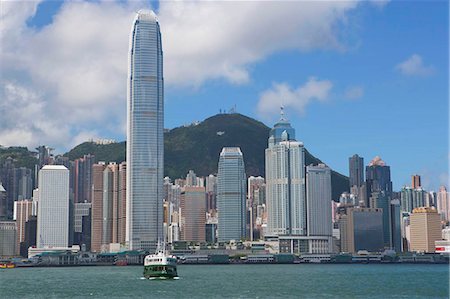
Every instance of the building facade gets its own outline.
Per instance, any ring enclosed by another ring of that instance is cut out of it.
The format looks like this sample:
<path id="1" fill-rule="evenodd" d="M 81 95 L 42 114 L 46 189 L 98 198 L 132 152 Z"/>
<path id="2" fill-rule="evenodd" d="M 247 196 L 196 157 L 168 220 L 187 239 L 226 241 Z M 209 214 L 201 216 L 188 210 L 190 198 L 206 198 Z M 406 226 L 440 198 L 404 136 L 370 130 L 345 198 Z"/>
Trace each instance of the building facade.
<path id="1" fill-rule="evenodd" d="M 159 23 L 154 12 L 141 10 L 137 14 L 133 22 L 130 38 L 129 53 L 129 66 L 127 86 L 127 189 L 127 219 L 126 240 L 130 250 L 155 250 L 158 242 L 163 239 L 163 164 L 164 158 L 163 123 L 163 57 L 160 28 Z"/>
<path id="2" fill-rule="evenodd" d="M 307 228 L 308 236 L 325 236 L 332 237 L 331 193 L 331 169 L 322 163 L 317 166 L 307 166 L 306 171 L 307 218 Z"/>
<path id="3" fill-rule="evenodd" d="M 244 161 L 243 155 L 239 147 L 224 147 L 220 154 L 218 169 L 217 198 L 218 220 L 218 238 L 219 242 L 226 242 L 232 240 L 240 240 L 246 237 L 246 179 Z"/>
<path id="4" fill-rule="evenodd" d="M 341 240 L 341 251 L 346 252 L 355 253 L 360 250 L 366 250 L 370 252 L 378 252 L 383 251 L 384 247 L 383 224 L 383 218 L 382 209 L 372 208 L 346 208 L 346 214 L 341 216 L 339 220 L 339 224 Z"/>
<path id="5" fill-rule="evenodd" d="M 26 223 L 33 215 L 33 201 L 29 200 L 14 201 L 14 215 L 13 219 L 16 221 L 17 233 L 17 239 L 16 250 L 18 254 L 20 251 L 20 243 L 25 241 L 25 227 Z"/>
<path id="6" fill-rule="evenodd" d="M 410 216 L 410 251 L 425 252 L 435 252 L 435 241 L 442 240 L 442 230 L 441 226 L 440 217 L 435 208 L 419 207 L 420 208 L 415 208 Z"/>
<path id="7" fill-rule="evenodd" d="M 198 187 L 186 186 L 181 194 L 181 203 L 182 231 L 182 239 L 186 241 L 205 242 L 206 240 L 205 225 L 206 227 L 206 204 L 205 197 L 206 193 L 204 187 Z"/>
<path id="8" fill-rule="evenodd" d="M 0 257 L 11 257 L 17 255 L 17 250 L 16 248 L 17 244 L 17 229 L 15 221 L 0 221 Z"/>
<path id="9" fill-rule="evenodd" d="M 348 187 L 352 188 L 353 186 L 360 187 L 364 184 L 364 161 L 363 157 L 360 157 L 360 156 L 356 154 L 349 158 L 349 182 L 350 186 Z"/>
<path id="10" fill-rule="evenodd" d="M 65 166 L 57 165 L 45 165 L 39 172 L 39 202 L 37 222 L 37 248 L 52 247 L 67 247 L 69 243 L 69 171 Z"/>

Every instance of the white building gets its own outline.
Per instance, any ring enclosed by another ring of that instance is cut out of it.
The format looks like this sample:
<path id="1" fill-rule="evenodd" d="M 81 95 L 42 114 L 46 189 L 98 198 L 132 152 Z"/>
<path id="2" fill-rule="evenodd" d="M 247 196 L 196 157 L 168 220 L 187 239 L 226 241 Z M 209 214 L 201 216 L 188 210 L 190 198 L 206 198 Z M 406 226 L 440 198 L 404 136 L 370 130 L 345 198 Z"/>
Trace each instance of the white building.
<path id="1" fill-rule="evenodd" d="M 302 142 L 295 141 L 295 131 L 282 114 L 280 121 L 276 123 L 270 134 L 268 142 L 268 147 L 265 152 L 266 185 L 267 225 L 267 236 L 292 235 L 299 235 L 304 236 L 307 234 L 306 223 L 305 164 L 305 150 Z"/>
<path id="2" fill-rule="evenodd" d="M 39 205 L 37 221 L 37 248 L 52 247 L 67 247 L 69 242 L 69 171 L 65 166 L 59 165 L 45 165 L 39 172 Z"/>

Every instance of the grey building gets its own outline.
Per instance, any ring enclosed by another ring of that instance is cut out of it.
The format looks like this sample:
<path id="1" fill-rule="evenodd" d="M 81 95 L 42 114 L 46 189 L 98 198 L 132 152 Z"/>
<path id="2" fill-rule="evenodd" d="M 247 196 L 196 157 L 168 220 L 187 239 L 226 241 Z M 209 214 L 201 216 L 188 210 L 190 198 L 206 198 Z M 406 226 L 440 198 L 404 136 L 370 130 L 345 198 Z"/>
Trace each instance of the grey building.
<path id="1" fill-rule="evenodd" d="M 155 251 L 158 240 L 163 240 L 163 163 L 164 159 L 163 126 L 163 95 L 164 91 L 163 80 L 163 55 L 159 22 L 154 12 L 142 10 L 137 13 L 132 25 L 129 48 L 129 66 L 127 86 L 127 193 L 127 228 L 126 241 L 130 250 L 144 250 Z"/>
<path id="2" fill-rule="evenodd" d="M 348 208 L 345 215 L 340 216 L 339 224 L 341 239 L 341 252 L 356 252 L 360 250 L 366 250 L 370 252 L 378 252 L 384 250 L 383 221 L 382 209 L 370 208 Z"/>
<path id="3" fill-rule="evenodd" d="M 360 156 L 356 154 L 349 158 L 349 187 L 352 188 L 353 186 L 357 186 L 358 188 L 362 186 L 364 182 L 364 161 L 363 157 L 360 157 Z"/>
<path id="4" fill-rule="evenodd" d="M 14 221 L 0 221 L 0 257 L 6 257 L 15 256 L 17 248 L 16 250 L 17 231 L 16 222 Z"/>
<path id="5" fill-rule="evenodd" d="M 239 147 L 224 147 L 221 152 L 218 165 L 217 192 L 218 226 L 218 242 L 226 242 L 232 240 L 240 240 L 246 237 L 246 179 L 243 155 Z"/>

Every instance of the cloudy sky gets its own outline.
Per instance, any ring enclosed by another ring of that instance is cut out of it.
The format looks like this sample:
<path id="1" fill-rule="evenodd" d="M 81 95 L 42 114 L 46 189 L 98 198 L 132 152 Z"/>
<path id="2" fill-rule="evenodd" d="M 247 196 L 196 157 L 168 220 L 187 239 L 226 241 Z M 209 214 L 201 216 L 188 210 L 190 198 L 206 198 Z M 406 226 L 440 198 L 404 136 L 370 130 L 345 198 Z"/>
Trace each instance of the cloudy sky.
<path id="1" fill-rule="evenodd" d="M 163 36 L 165 91 L 165 127 L 171 128 L 205 118 L 236 105 L 238 112 L 258 119 L 270 126 L 279 118 L 279 106 L 284 104 L 288 117 L 297 131 L 297 135 L 311 152 L 338 171 L 348 174 L 348 157 L 355 153 L 363 155 L 366 164 L 376 155 L 380 155 L 391 168 L 395 189 L 410 183 L 410 174 L 422 174 L 425 187 L 435 189 L 448 179 L 448 52 L 448 1 L 419 2 L 359 1 L 220 2 L 190 1 L 185 2 L 111 1 L 0 1 L 0 145 L 23 145 L 31 148 L 46 143 L 61 152 L 91 138 L 125 139 L 127 57 L 129 33 L 135 12 L 141 8 L 153 8 L 158 15 Z"/>

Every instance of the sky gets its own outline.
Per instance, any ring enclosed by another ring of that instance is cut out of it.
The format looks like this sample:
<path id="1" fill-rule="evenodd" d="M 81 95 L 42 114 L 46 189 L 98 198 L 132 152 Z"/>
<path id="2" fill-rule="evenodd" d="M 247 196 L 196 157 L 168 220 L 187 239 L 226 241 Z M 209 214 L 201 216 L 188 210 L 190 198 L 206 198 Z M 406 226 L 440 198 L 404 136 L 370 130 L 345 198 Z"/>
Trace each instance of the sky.
<path id="1" fill-rule="evenodd" d="M 240 113 L 258 119 L 270 127 L 279 119 L 279 107 L 283 104 L 287 117 L 296 131 L 296 135 L 311 153 L 339 172 L 348 175 L 348 157 L 356 153 L 365 158 L 365 165 L 378 154 L 390 167 L 395 190 L 410 184 L 412 174 L 420 174 L 426 190 L 437 190 L 441 184 L 448 185 L 449 135 L 449 7 L 447 1 L 294 1 L 282 2 L 130 1 L 0 1 L 0 146 L 22 145 L 32 148 L 45 143 L 61 153 L 84 141 L 100 138 L 126 140 L 126 86 L 129 33 L 135 13 L 142 8 L 155 9 L 161 26 L 164 57 L 165 103 L 165 128 L 171 128 L 201 120 L 233 107 Z"/>

